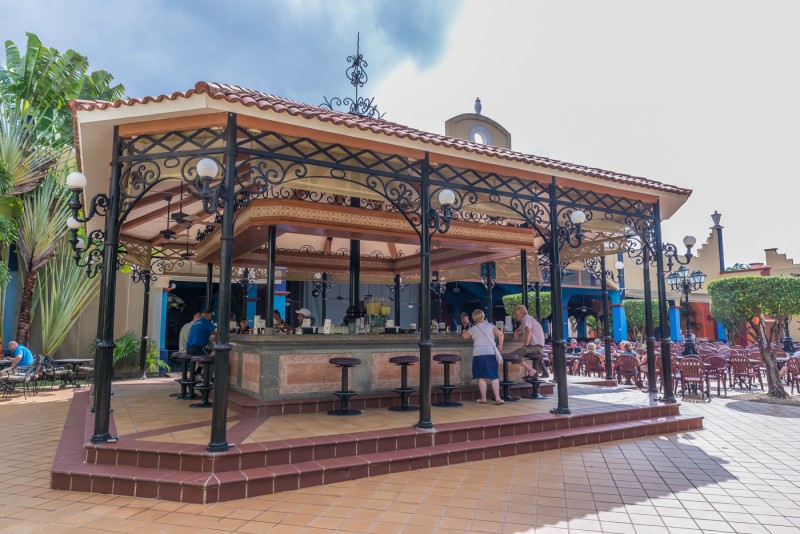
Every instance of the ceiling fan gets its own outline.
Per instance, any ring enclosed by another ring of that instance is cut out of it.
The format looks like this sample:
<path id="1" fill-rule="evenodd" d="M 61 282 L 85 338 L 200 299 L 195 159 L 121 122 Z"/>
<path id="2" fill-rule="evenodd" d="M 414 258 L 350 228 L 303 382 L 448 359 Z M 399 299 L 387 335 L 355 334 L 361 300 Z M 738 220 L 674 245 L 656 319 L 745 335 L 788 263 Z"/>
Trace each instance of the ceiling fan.
<path id="1" fill-rule="evenodd" d="M 162 237 L 167 240 L 175 239 L 177 234 L 169 228 L 171 219 L 170 215 L 171 205 L 172 196 L 167 196 L 166 199 L 168 203 L 167 210 L 167 225 L 165 229 L 159 232 Z"/>
<path id="2" fill-rule="evenodd" d="M 181 184 L 181 194 L 179 210 L 171 215 L 171 219 L 181 226 L 188 229 L 195 224 L 203 224 L 213 226 L 218 226 L 218 223 L 205 221 L 203 216 L 199 215 L 191 215 L 183 212 L 183 184 Z"/>
<path id="3" fill-rule="evenodd" d="M 190 226 L 186 226 L 186 240 L 185 251 L 180 254 L 183 259 L 187 260 L 191 258 L 195 255 L 195 252 L 189 250 L 189 242 L 190 238 L 189 233 Z"/>

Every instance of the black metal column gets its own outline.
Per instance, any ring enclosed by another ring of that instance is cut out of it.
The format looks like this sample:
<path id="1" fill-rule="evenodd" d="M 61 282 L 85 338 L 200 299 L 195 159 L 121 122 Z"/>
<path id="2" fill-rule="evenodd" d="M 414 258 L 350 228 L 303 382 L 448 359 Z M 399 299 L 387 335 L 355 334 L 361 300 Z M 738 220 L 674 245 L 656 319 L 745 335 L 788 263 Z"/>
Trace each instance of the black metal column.
<path id="1" fill-rule="evenodd" d="M 213 300 L 213 266 L 210 262 L 207 265 L 206 292 L 205 297 L 205 309 L 211 309 Z"/>
<path id="2" fill-rule="evenodd" d="M 657 266 L 657 286 L 659 305 L 659 321 L 661 336 L 661 341 L 663 399 L 667 404 L 676 402 L 674 391 L 671 363 L 671 342 L 669 334 L 668 315 L 668 307 L 666 291 L 666 282 L 664 268 L 664 259 L 661 229 L 660 204 L 656 202 L 654 210 L 656 260 Z"/>
<path id="3" fill-rule="evenodd" d="M 223 216 L 220 240 L 220 261 L 218 326 L 216 342 L 214 346 L 215 355 L 214 362 L 214 391 L 211 427 L 211 438 L 206 451 L 213 453 L 227 451 L 230 447 L 227 442 L 226 433 L 229 375 L 229 355 L 231 348 L 229 341 L 230 335 L 228 325 L 231 303 L 231 280 L 235 195 L 237 117 L 235 113 L 229 113 L 227 123 L 227 138 L 225 154 L 225 172 L 224 181 L 221 187 L 223 206 Z"/>
<path id="4" fill-rule="evenodd" d="M 541 300 L 540 296 L 541 288 L 541 282 L 538 281 L 534 283 L 535 299 L 535 309 L 536 317 L 537 321 L 542 322 L 541 315 Z"/>
<path id="5" fill-rule="evenodd" d="M 521 278 L 522 300 L 522 304 L 527 310 L 529 305 L 528 286 L 527 251 L 524 249 L 520 251 L 520 268 Z"/>
<path id="6" fill-rule="evenodd" d="M 266 328 L 274 328 L 274 323 L 273 317 L 275 293 L 275 271 L 276 239 L 277 233 L 275 225 L 270 225 L 268 229 L 267 254 L 266 298 L 265 324 Z"/>
<path id="7" fill-rule="evenodd" d="M 428 224 L 428 217 L 431 208 L 429 194 L 429 162 L 427 152 L 425 157 L 422 161 L 421 188 L 420 194 L 421 198 L 420 253 L 420 282 L 421 286 L 420 295 L 420 339 L 419 343 L 420 351 L 420 384 L 419 389 L 420 403 L 419 420 L 415 427 L 422 429 L 433 429 L 431 410 L 431 369 L 432 347 L 431 335 L 430 262 L 430 242 L 431 236 Z"/>
<path id="8" fill-rule="evenodd" d="M 149 270 L 142 270 L 141 274 L 144 290 L 143 304 L 142 321 L 140 344 L 140 356 L 139 361 L 140 379 L 146 379 L 146 359 L 149 348 L 148 326 L 150 293 L 151 273 Z"/>
<path id="9" fill-rule="evenodd" d="M 114 329 L 116 277 L 118 246 L 121 168 L 120 155 L 120 139 L 117 125 L 114 126 L 113 140 L 112 169 L 109 191 L 109 206 L 106 214 L 105 227 L 105 242 L 103 248 L 103 263 L 100 298 L 99 325 L 96 347 L 95 366 L 95 413 L 94 430 L 91 439 L 91 443 L 105 443 L 112 439 L 109 430 L 110 421 L 111 383 L 114 342 Z"/>
<path id="10" fill-rule="evenodd" d="M 401 275 L 395 275 L 394 280 L 394 310 L 395 326 L 400 328 L 401 324 L 400 318 L 401 316 L 401 308 L 400 295 L 402 290 L 401 287 Z"/>
<path id="11" fill-rule="evenodd" d="M 612 365 L 611 350 L 610 322 L 609 319 L 609 303 L 607 282 L 606 259 L 604 255 L 600 257 L 600 266 L 601 288 L 603 312 L 603 335 L 606 374 L 605 378 L 609 380 L 613 379 L 611 369 Z"/>
<path id="12" fill-rule="evenodd" d="M 560 257 L 560 249 L 558 215 L 558 206 L 556 201 L 557 189 L 555 178 L 553 178 L 550 187 L 550 223 L 551 231 L 550 242 L 551 286 L 552 332 L 552 349 L 554 372 L 556 378 L 558 393 L 558 404 L 551 412 L 557 414 L 571 414 L 568 403 L 565 351 L 564 327 L 563 320 Z"/>
<path id="13" fill-rule="evenodd" d="M 655 341 L 653 335 L 653 322 L 652 299 L 651 282 L 650 263 L 651 255 L 649 243 L 645 243 L 643 249 L 643 279 L 645 306 L 645 333 L 647 357 L 648 392 L 653 393 L 657 393 L 654 347 Z"/>
<path id="14" fill-rule="evenodd" d="M 321 298 L 322 302 L 321 307 L 321 327 L 327 317 L 327 298 L 329 273 L 322 273 L 322 282 L 320 290 L 321 292 Z"/>
<path id="15" fill-rule="evenodd" d="M 353 333 L 355 324 L 357 319 L 363 316 L 359 305 L 360 297 L 360 263 L 361 249 L 359 240 L 351 239 L 350 244 L 349 271 L 350 278 L 349 293 L 349 306 L 346 313 L 348 319 L 349 331 Z M 360 207 L 360 199 L 353 197 L 351 200 L 351 207 Z"/>

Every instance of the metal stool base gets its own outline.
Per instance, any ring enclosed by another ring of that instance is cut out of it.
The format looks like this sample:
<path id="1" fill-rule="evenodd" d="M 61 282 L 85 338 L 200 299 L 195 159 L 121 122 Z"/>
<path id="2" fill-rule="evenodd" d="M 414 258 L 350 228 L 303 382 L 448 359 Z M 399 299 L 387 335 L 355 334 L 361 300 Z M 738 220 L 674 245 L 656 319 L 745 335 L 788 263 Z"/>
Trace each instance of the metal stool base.
<path id="1" fill-rule="evenodd" d="M 537 379 L 532 380 L 526 380 L 532 387 L 532 393 L 529 395 L 522 396 L 522 398 L 533 400 L 540 400 L 547 399 L 550 397 L 539 394 L 539 390 L 540 386 L 545 382 Z"/>

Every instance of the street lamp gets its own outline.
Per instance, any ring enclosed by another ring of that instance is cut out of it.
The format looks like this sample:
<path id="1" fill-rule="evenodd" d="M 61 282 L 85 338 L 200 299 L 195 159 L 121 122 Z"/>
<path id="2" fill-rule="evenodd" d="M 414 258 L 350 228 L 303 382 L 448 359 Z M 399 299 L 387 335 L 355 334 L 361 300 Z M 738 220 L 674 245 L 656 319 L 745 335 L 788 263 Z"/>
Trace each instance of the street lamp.
<path id="1" fill-rule="evenodd" d="M 704 273 L 698 270 L 695 271 L 690 274 L 688 270 L 684 265 L 677 270 L 666 277 L 673 291 L 681 291 L 684 295 L 686 319 L 686 329 L 684 349 L 682 354 L 685 356 L 698 353 L 696 349 L 691 330 L 689 310 L 689 296 L 691 292 L 701 289 L 706 277 Z M 684 244 L 688 245 L 684 239 Z"/>
<path id="2" fill-rule="evenodd" d="M 603 311 L 603 333 L 606 373 L 606 380 L 613 380 L 611 372 L 612 363 L 611 358 L 611 342 L 609 314 L 610 314 L 607 281 L 608 279 L 615 280 L 615 274 L 610 270 L 606 269 L 605 256 L 600 256 L 599 266 L 596 258 L 591 258 L 583 261 L 587 270 L 596 276 L 600 278 L 601 286 L 601 292 Z M 623 275 L 624 263 L 618 260 L 613 267 L 617 270 L 616 277 L 617 281 L 621 280 Z"/>

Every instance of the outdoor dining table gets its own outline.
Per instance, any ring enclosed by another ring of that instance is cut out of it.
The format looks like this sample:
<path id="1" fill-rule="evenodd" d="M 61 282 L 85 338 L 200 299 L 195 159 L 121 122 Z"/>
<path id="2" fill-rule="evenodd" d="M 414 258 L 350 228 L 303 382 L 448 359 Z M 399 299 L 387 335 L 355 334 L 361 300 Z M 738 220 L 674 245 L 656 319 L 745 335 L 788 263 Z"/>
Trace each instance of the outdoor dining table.
<path id="1" fill-rule="evenodd" d="M 77 382 L 77 375 L 78 369 L 81 365 L 85 365 L 94 362 L 94 359 L 88 358 L 83 359 L 77 358 L 79 359 L 62 359 L 54 360 L 54 365 L 66 365 L 71 366 L 71 373 L 60 387 L 61 388 L 66 387 L 68 381 L 73 387 L 77 388 L 81 387 Z"/>

